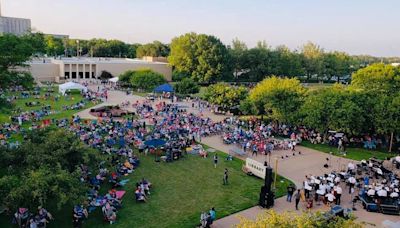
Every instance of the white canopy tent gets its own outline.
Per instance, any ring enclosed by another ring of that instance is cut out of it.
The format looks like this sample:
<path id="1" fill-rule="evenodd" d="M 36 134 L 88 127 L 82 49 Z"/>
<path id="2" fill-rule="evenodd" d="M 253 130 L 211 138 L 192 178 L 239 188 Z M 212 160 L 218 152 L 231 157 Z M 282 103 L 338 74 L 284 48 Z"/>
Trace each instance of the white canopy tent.
<path id="1" fill-rule="evenodd" d="M 59 92 L 63 95 L 65 95 L 66 91 L 76 89 L 82 91 L 87 92 L 87 87 L 84 86 L 78 83 L 72 82 L 69 82 L 59 85 Z"/>
<path id="2" fill-rule="evenodd" d="M 110 79 L 107 81 L 115 83 L 119 81 L 119 78 L 118 77 L 114 77 Z"/>

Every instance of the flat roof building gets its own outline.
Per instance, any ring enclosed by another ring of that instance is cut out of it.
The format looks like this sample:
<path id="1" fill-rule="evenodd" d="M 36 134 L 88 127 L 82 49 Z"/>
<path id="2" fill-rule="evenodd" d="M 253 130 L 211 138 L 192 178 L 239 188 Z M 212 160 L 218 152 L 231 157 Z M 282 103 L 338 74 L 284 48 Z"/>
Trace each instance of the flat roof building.
<path id="1" fill-rule="evenodd" d="M 161 62 L 155 62 L 136 59 L 120 58 L 90 58 L 82 57 L 78 58 L 74 57 L 72 58 L 38 58 L 28 62 L 28 71 L 31 73 L 35 80 L 42 81 L 62 82 L 67 81 L 76 81 L 88 79 L 98 79 L 100 76 L 102 71 L 106 71 L 115 77 L 129 70 L 149 69 L 162 74 L 167 81 L 172 81 L 172 69 L 167 63 Z"/>
<path id="2" fill-rule="evenodd" d="M 16 35 L 23 35 L 30 32 L 31 30 L 31 20 L 29 19 L 21 18 L 9 17 L 5 17 L 1 15 L 1 5 L 0 7 L 0 34 L 10 33 Z"/>

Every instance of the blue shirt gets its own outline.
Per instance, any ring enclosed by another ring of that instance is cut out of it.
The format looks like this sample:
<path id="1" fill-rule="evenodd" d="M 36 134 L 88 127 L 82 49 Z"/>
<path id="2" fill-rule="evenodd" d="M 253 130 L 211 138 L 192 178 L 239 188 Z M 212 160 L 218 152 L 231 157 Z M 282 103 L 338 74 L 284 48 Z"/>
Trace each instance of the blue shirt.
<path id="1" fill-rule="evenodd" d="M 210 210 L 209 212 L 212 220 L 214 221 L 216 217 L 216 212 L 214 210 Z"/>

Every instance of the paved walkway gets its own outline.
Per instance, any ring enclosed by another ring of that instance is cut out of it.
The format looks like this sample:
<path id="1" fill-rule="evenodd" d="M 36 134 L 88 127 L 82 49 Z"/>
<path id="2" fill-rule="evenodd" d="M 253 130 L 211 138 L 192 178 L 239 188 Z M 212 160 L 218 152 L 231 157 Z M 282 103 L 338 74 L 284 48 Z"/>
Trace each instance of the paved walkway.
<path id="1" fill-rule="evenodd" d="M 240 159 L 250 157 L 262 162 L 266 161 L 275 163 L 275 159 L 278 159 L 278 174 L 292 180 L 297 186 L 301 186 L 306 175 L 322 175 L 333 170 L 339 170 L 346 167 L 350 160 L 334 156 L 304 147 L 298 146 L 295 151 L 302 151 L 300 156 L 297 152 L 294 157 L 290 151 L 274 151 L 270 159 L 266 156 L 260 155 L 252 157 L 250 153 Z M 238 216 L 242 216 L 250 219 L 254 219 L 261 213 L 266 210 L 256 206 L 218 220 L 213 225 L 214 228 L 219 228 L 232 227 L 239 222 Z M 399 220 L 400 216 L 391 216 L 378 213 L 371 213 L 362 209 L 360 205 L 355 205 L 358 209 L 355 213 L 359 220 L 369 224 L 373 224 L 377 227 L 382 227 L 382 221 L 389 220 L 395 222 Z M 119 91 L 109 91 L 109 97 L 107 101 L 94 107 L 109 105 L 116 105 L 126 101 L 133 103 L 139 100 L 144 100 L 144 97 L 133 95 L 126 95 L 126 93 Z M 235 145 L 229 145 L 223 144 L 222 139 L 218 136 L 202 138 L 202 142 L 214 148 L 226 153 Z M 302 212 L 294 210 L 294 203 L 287 203 L 285 197 L 276 200 L 274 208 L 277 212 L 290 211 L 295 211 L 297 214 Z M 226 116 L 214 114 L 205 109 L 202 114 L 216 121 L 223 120 Z M 342 206 L 347 207 L 351 207 L 350 198 L 350 194 L 343 194 L 342 199 Z M 77 113 L 83 118 L 90 119 L 95 119 L 97 118 L 89 114 L 90 108 Z M 185 102 L 178 102 L 179 105 L 184 106 L 191 112 L 198 114 L 199 110 L 191 107 L 191 103 Z M 319 206 L 315 205 L 315 210 L 327 210 L 327 206 L 321 205 Z M 330 166 L 331 167 L 327 168 L 322 167 L 328 157 Z M 97 89 L 97 85 L 95 85 L 90 89 Z M 305 209 L 304 203 L 301 203 L 301 207 Z M 134 111 L 130 106 L 127 110 Z M 169 103 L 169 100 L 162 100 Z M 347 188 L 343 188 L 345 193 Z M 284 155 L 284 159 L 280 158 Z"/>
<path id="2" fill-rule="evenodd" d="M 305 175 L 322 175 L 334 171 L 338 171 L 347 167 L 347 164 L 352 160 L 334 156 L 304 147 L 298 146 L 296 148 L 296 154 L 294 157 L 292 152 L 283 150 L 273 152 L 270 161 L 274 164 L 276 159 L 278 159 L 278 174 L 292 180 L 298 187 L 302 187 L 302 183 L 305 179 Z M 382 221 L 389 220 L 395 222 L 399 220 L 400 216 L 383 215 L 385 214 L 368 212 L 362 208 L 361 203 L 356 204 L 357 211 L 353 212 L 357 216 L 359 221 L 367 222 L 367 226 L 382 227 Z M 213 226 L 215 228 L 220 228 L 231 227 L 239 223 L 238 215 L 250 219 L 255 219 L 258 215 L 266 210 L 256 206 L 240 212 L 223 218 L 216 221 Z M 228 153 L 230 148 L 237 147 L 234 145 L 228 145 L 224 144 L 219 136 L 214 136 L 212 137 L 204 138 L 202 142 L 223 152 Z M 281 197 L 275 201 L 274 210 L 278 212 L 290 211 L 299 213 L 302 211 L 294 211 L 295 207 L 294 202 L 290 203 L 286 201 L 286 197 Z M 343 184 L 342 207 L 352 208 L 351 195 L 345 193 L 349 190 Z M 264 155 L 252 156 L 250 152 L 245 156 L 239 158 L 244 159 L 250 157 L 260 162 L 269 161 L 269 157 Z M 317 205 L 314 203 L 313 211 L 320 210 L 328 210 L 329 208 L 324 205 Z M 324 168 L 323 166 L 327 161 L 327 157 L 330 161 L 329 163 L 330 168 Z M 305 203 L 300 203 L 300 209 L 306 210 Z M 297 151 L 302 151 L 300 156 Z M 284 159 L 280 158 L 284 155 Z"/>

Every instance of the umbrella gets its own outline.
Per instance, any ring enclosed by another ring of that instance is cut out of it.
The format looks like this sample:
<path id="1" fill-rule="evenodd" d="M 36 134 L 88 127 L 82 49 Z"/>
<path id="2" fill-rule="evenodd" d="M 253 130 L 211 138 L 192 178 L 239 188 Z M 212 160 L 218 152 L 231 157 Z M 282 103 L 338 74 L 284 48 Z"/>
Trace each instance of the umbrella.
<path id="1" fill-rule="evenodd" d="M 152 140 L 148 140 L 143 143 L 148 146 L 159 147 L 165 145 L 166 141 L 161 139 L 150 139 Z"/>

